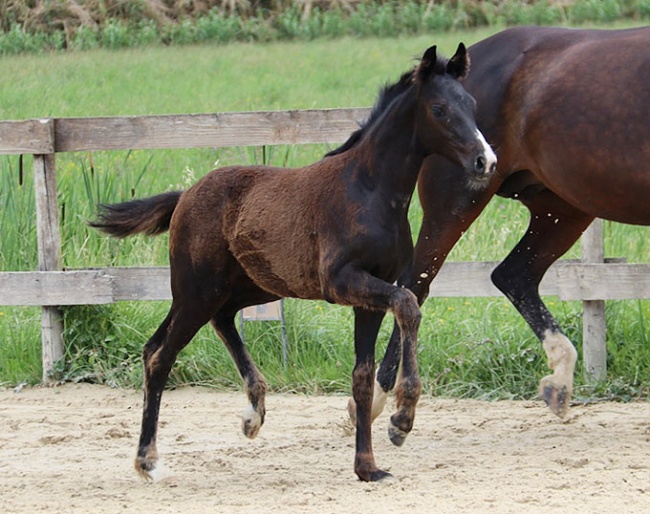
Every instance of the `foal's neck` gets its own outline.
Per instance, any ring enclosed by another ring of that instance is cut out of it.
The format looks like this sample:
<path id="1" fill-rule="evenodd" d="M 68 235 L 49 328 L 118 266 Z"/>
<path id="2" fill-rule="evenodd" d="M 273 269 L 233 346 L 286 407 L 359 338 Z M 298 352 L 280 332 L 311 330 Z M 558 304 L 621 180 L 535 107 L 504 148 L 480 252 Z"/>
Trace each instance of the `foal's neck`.
<path id="1" fill-rule="evenodd" d="M 417 180 L 419 171 L 425 156 L 425 151 L 415 134 L 415 124 L 417 101 L 415 97 L 411 92 L 407 92 L 393 102 L 387 111 L 377 121 L 368 132 L 359 145 L 359 150 L 366 158 L 368 165 L 364 167 L 365 179 L 374 185 L 378 189 L 384 190 L 389 196 L 406 200 L 412 196 Z"/>

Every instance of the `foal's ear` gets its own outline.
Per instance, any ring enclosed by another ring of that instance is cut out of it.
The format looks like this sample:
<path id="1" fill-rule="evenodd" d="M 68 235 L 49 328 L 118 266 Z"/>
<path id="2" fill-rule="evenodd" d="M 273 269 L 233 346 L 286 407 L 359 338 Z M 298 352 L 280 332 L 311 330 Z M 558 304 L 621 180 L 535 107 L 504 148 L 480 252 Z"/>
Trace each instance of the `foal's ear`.
<path id="1" fill-rule="evenodd" d="M 423 82 L 434 72 L 437 60 L 437 47 L 438 46 L 434 45 L 426 50 L 421 60 L 419 65 L 416 69 L 414 79 L 417 81 Z"/>
<path id="2" fill-rule="evenodd" d="M 456 78 L 463 78 L 469 73 L 470 61 L 465 45 L 461 42 L 458 47 L 456 52 L 452 58 L 448 61 L 447 68 L 447 72 Z"/>

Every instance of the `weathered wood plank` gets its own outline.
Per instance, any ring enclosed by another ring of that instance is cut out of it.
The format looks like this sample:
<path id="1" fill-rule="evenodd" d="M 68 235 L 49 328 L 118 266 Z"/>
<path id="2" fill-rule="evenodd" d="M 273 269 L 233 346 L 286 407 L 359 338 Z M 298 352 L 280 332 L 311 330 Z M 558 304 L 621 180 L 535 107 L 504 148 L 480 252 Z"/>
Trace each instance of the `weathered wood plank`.
<path id="1" fill-rule="evenodd" d="M 76 271 L 64 271 L 8 272 L 0 273 L 0 305 L 43 306 L 84 305 L 114 303 L 113 280 L 102 270 L 78 270 Z"/>
<path id="2" fill-rule="evenodd" d="M 34 155 L 34 185 L 36 209 L 38 263 L 39 271 L 55 271 L 61 269 L 61 249 L 55 159 L 55 155 L 51 153 L 42 155 Z M 55 364 L 64 355 L 63 330 L 62 316 L 57 306 L 43 306 L 41 327 L 42 341 L 42 377 L 44 382 L 49 381 L 51 372 Z"/>
<path id="3" fill-rule="evenodd" d="M 54 121 L 51 119 L 34 119 L 30 120 L 10 121 L 0 121 L 0 154 L 50 154 L 54 152 Z"/>
<path id="4" fill-rule="evenodd" d="M 583 357 L 586 380 L 592 382 L 598 382 L 606 378 L 606 362 L 607 358 L 606 337 L 606 319 L 604 298 L 586 298 L 582 294 L 583 298 Z M 592 264 L 604 263 L 603 224 L 601 219 L 596 219 L 584 233 L 581 239 L 582 262 Z M 578 283 L 578 287 L 582 292 L 590 285 L 584 276 L 584 272 L 581 272 Z"/>
<path id="5" fill-rule="evenodd" d="M 113 301 L 170 300 L 171 292 L 168 267 L 131 267 L 49 272 L 10 272 L 0 273 L 0 305 L 65 305 L 109 303 Z M 562 300 L 583 300 L 582 295 L 593 297 L 605 296 L 610 299 L 650 298 L 650 264 L 625 264 L 621 263 L 585 264 L 574 261 L 559 261 L 551 267 L 541 284 L 540 291 L 543 296 L 557 296 Z M 433 282 L 429 297 L 498 297 L 502 294 L 491 284 L 490 274 L 498 262 L 447 262 Z"/>
<path id="6" fill-rule="evenodd" d="M 619 264 L 615 263 L 599 264 L 595 263 L 561 267 L 557 269 L 558 297 L 562 300 L 611 300 L 644 299 L 650 298 L 650 264 Z"/>
<path id="7" fill-rule="evenodd" d="M 479 297 L 500 296 L 500 291 L 494 286 L 490 280 L 490 275 L 492 271 L 498 264 L 497 262 L 445 262 L 430 286 L 429 297 L 464 297 L 475 296 Z"/>
<path id="8" fill-rule="evenodd" d="M 113 284 L 113 292 L 115 301 L 154 300 L 171 300 L 170 272 L 168 267 L 137 267 L 119 268 L 105 268 L 106 274 L 111 277 Z"/>
<path id="9" fill-rule="evenodd" d="M 440 271 L 433 281 L 430 288 L 429 297 L 498 297 L 503 295 L 491 282 L 490 275 L 499 262 L 445 262 Z M 558 292 L 555 271 L 557 267 L 572 264 L 560 261 L 549 270 L 540 285 L 540 294 L 548 296 L 556 296 Z"/>
<path id="10" fill-rule="evenodd" d="M 362 108 L 344 109 L 276 111 L 154 116 L 87 118 L 58 118 L 55 125 L 56 152 L 73 151 L 172 148 L 182 148 L 275 145 L 281 144 L 332 143 L 344 141 L 358 126 L 358 122 L 368 115 L 370 109 Z"/>

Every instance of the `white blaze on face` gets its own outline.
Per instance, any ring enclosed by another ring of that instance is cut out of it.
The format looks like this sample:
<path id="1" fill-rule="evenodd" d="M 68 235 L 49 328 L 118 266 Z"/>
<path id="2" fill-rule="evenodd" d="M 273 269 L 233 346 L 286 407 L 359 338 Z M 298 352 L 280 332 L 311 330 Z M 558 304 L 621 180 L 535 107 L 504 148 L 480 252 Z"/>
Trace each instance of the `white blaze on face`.
<path id="1" fill-rule="evenodd" d="M 482 133 L 477 128 L 476 135 L 483 146 L 486 159 L 487 163 L 486 164 L 486 168 L 487 172 L 490 172 L 493 166 L 496 165 L 497 159 L 496 155 L 489 144 L 487 142 Z"/>

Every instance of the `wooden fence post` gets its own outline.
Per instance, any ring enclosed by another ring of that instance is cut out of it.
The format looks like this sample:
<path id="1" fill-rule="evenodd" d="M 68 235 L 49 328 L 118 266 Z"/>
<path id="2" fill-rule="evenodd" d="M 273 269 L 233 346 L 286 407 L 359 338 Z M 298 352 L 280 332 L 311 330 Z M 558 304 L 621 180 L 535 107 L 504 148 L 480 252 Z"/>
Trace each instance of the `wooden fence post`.
<path id="1" fill-rule="evenodd" d="M 605 379 L 607 371 L 606 366 L 607 351 L 606 344 L 606 327 L 605 300 L 585 300 L 583 304 L 583 357 L 585 369 L 585 379 L 591 383 L 597 382 Z M 582 251 L 582 261 L 586 263 L 604 263 L 603 232 L 603 224 L 601 219 L 597 218 L 583 234 L 581 239 Z"/>
<path id="2" fill-rule="evenodd" d="M 55 164 L 55 154 L 46 154 L 34 155 L 34 180 L 36 211 L 38 254 L 38 261 L 39 271 L 57 271 L 62 269 L 61 262 L 61 248 Z M 43 382 L 49 382 L 55 363 L 63 357 L 64 350 L 63 341 L 63 325 L 61 313 L 58 307 L 50 306 L 43 306 L 42 311 L 42 376 Z"/>

